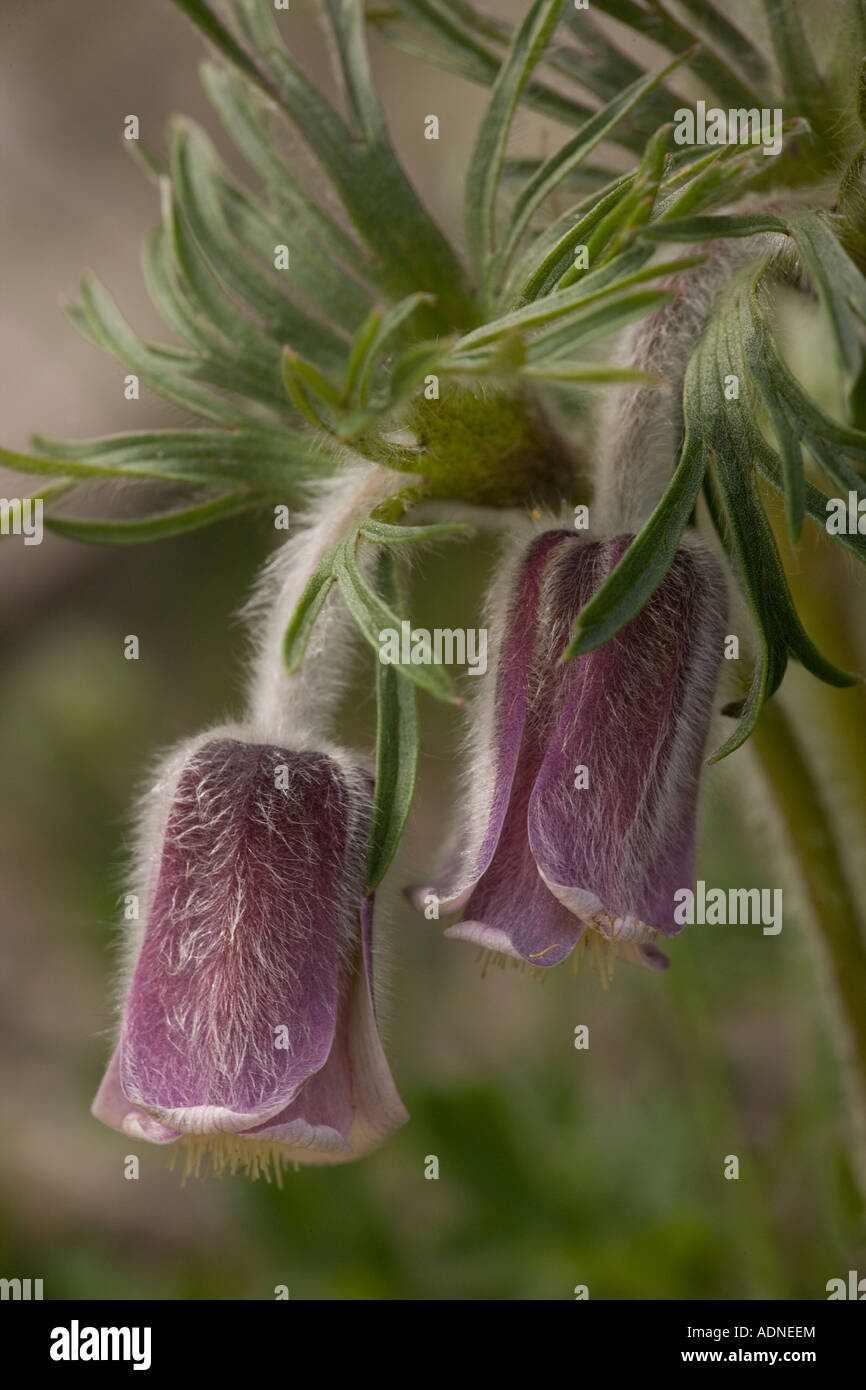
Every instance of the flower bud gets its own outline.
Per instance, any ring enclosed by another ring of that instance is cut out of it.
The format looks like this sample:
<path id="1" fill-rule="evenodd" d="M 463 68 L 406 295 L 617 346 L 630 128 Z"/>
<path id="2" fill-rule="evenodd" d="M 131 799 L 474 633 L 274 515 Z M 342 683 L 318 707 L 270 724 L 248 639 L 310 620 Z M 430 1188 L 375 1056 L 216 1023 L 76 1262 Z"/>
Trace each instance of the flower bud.
<path id="1" fill-rule="evenodd" d="M 362 1156 L 376 1147 L 407 1118 L 393 1083 L 379 1038 L 373 1001 L 372 902 L 364 898 L 365 847 L 371 812 L 371 780 L 336 752 L 300 751 L 246 741 L 244 730 L 232 729 L 193 741 L 172 758 L 150 800 L 142 830 L 146 910 L 141 936 L 132 946 L 131 976 L 117 1047 L 92 1109 L 100 1120 L 136 1138 L 184 1148 L 187 1169 L 197 1171 L 207 1156 L 215 1170 L 280 1171 L 280 1162 L 336 1163 Z"/>
<path id="2" fill-rule="evenodd" d="M 699 775 L 722 655 L 727 598 L 724 576 L 713 556 L 695 541 L 682 546 L 658 589 L 627 627 L 601 647 L 571 661 L 561 662 L 578 614 L 625 552 L 631 537 L 600 541 L 554 530 L 536 538 L 513 570 L 494 585 L 489 622 L 496 674 L 478 706 L 465 808 L 459 832 L 460 853 L 452 856 L 437 883 L 409 891 L 417 907 L 434 895 L 443 914 L 466 908 L 464 918 L 445 932 L 539 967 L 558 965 L 579 943 L 607 941 L 620 957 L 657 969 L 669 964 L 654 942 L 681 929 L 674 924 L 675 890 L 692 884 Z"/>

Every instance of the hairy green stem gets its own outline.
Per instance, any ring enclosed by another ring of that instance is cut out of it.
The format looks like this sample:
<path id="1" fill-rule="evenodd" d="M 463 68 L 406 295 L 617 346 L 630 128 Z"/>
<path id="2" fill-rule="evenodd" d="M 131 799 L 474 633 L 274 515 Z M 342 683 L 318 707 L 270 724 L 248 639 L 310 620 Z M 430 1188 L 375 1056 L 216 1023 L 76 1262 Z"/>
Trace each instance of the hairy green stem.
<path id="1" fill-rule="evenodd" d="M 787 843 L 796 859 L 827 980 L 828 1006 L 835 1039 L 841 1055 L 844 1086 L 848 1100 L 854 1164 L 861 1195 L 866 1205 L 866 947 L 859 904 L 837 841 L 837 834 L 827 808 L 826 794 L 807 759 L 793 722 L 778 698 L 766 704 L 752 741 Z"/>

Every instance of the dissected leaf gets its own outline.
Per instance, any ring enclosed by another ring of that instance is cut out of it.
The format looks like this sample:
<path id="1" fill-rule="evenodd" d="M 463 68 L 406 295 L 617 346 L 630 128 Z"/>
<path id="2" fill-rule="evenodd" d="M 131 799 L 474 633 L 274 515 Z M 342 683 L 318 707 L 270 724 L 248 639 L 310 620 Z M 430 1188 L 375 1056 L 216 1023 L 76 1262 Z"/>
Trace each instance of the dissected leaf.
<path id="1" fill-rule="evenodd" d="M 286 669 L 293 674 L 300 668 L 314 626 L 336 578 L 334 566 L 337 547 L 331 548 L 318 564 L 301 597 L 285 632 L 283 642 L 283 659 Z"/>
<path id="2" fill-rule="evenodd" d="M 57 534 L 88 544 L 119 545 L 145 543 L 168 538 L 200 529 L 254 507 L 264 505 L 266 498 L 257 498 L 248 491 L 236 491 L 208 501 L 154 515 L 131 518 L 82 518 L 53 514 L 45 517 L 45 526 Z"/>
<path id="3" fill-rule="evenodd" d="M 355 554 L 356 537 L 352 536 L 341 544 L 335 555 L 334 570 L 342 595 L 360 630 L 378 654 L 380 650 L 381 634 L 387 630 L 400 634 L 402 621 L 370 587 L 360 571 Z M 414 663 L 396 664 L 393 669 L 442 700 L 453 703 L 459 703 L 451 681 L 444 669 L 433 664 Z"/>
<path id="4" fill-rule="evenodd" d="M 534 68 L 540 60 L 559 16 L 562 0 L 533 0 L 522 23 L 515 33 L 512 45 L 493 86 L 491 97 L 477 134 L 467 174 L 465 198 L 468 243 L 478 278 L 483 285 L 487 282 L 496 245 L 495 215 L 497 194 L 511 125 L 523 90 Z"/>
<path id="5" fill-rule="evenodd" d="M 396 852 L 411 809 L 416 781 L 419 741 L 417 703 L 414 685 L 393 667 L 379 661 L 376 674 L 377 713 L 376 771 L 373 812 L 367 862 L 367 891 L 372 892 L 383 878 Z M 387 550 L 382 550 L 378 564 L 378 586 L 387 604 L 394 608 L 402 607 L 395 562 Z"/>
<path id="6" fill-rule="evenodd" d="M 465 522 L 452 522 L 413 526 L 406 526 L 386 523 L 369 518 L 359 525 L 359 532 L 362 537 L 377 544 L 388 545 L 408 543 L 433 539 L 441 536 L 466 534 L 469 528 Z"/>

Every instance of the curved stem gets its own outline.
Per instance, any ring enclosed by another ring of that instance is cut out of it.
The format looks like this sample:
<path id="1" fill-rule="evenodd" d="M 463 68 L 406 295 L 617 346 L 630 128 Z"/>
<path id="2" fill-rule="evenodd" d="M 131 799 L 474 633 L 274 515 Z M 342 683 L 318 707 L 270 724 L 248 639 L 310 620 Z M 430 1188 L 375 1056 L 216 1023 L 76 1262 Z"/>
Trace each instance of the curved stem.
<path id="1" fill-rule="evenodd" d="M 806 757 L 793 723 L 778 697 L 766 704 L 752 741 L 790 849 L 796 858 L 827 979 L 828 1009 L 841 1058 L 852 1134 L 854 1166 L 864 1204 L 866 1200 L 866 948 L 859 903 L 837 842 L 836 831 L 828 811 L 825 794 Z"/>

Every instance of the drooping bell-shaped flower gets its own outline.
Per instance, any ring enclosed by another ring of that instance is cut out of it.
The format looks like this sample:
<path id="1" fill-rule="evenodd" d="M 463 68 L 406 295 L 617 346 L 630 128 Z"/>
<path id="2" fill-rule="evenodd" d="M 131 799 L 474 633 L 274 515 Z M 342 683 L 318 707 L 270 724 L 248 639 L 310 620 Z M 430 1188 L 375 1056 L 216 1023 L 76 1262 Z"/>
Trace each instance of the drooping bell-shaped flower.
<path id="1" fill-rule="evenodd" d="M 238 728 L 197 740 L 168 765 L 153 796 L 144 827 L 145 911 L 140 937 L 135 943 L 119 1041 L 93 1107 L 96 1117 L 133 1137 L 184 1148 L 187 1168 L 196 1170 L 207 1155 L 216 1170 L 279 1171 L 282 1158 L 310 1164 L 352 1160 L 374 1149 L 407 1118 L 390 1074 L 377 1029 L 373 994 L 372 903 L 364 898 L 364 862 L 371 803 L 370 779 L 341 755 L 249 742 Z"/>
<path id="2" fill-rule="evenodd" d="M 433 884 L 409 890 L 416 906 L 448 914 L 465 908 L 464 918 L 445 933 L 542 968 L 560 963 L 579 944 L 608 942 L 620 957 L 658 969 L 668 965 L 655 940 L 674 933 L 675 890 L 692 886 L 698 783 L 723 647 L 727 598 L 724 576 L 713 555 L 695 542 L 681 546 L 664 580 L 639 615 L 605 645 L 570 662 L 560 662 L 577 615 L 623 554 L 631 537 L 599 542 L 564 530 L 540 534 L 493 588 L 490 619 L 493 673 L 479 699 L 456 852 Z"/>

